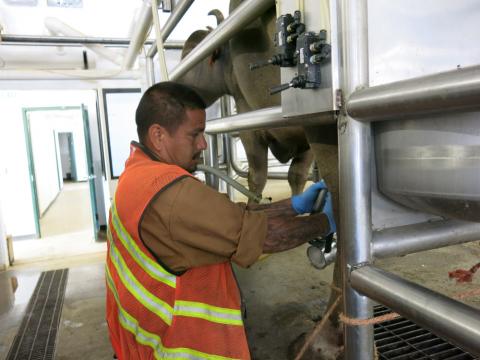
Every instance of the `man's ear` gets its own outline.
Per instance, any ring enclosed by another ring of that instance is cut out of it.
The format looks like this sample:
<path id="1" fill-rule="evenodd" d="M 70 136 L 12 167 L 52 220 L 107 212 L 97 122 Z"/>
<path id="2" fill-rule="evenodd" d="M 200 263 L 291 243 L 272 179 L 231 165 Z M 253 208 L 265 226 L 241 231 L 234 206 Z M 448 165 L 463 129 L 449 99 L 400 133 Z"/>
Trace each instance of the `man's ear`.
<path id="1" fill-rule="evenodd" d="M 149 141 L 154 148 L 156 150 L 160 150 L 163 146 L 167 134 L 167 130 L 165 128 L 158 124 L 154 124 L 149 127 L 148 131 L 148 135 Z"/>

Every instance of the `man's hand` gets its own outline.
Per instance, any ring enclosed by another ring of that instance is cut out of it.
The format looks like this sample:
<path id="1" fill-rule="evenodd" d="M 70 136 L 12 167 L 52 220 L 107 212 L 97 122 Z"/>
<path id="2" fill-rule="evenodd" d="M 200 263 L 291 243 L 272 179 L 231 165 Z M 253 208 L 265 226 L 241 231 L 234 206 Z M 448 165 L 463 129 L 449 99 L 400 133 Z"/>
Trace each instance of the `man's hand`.
<path id="1" fill-rule="evenodd" d="M 322 189 L 328 189 L 325 183 L 322 179 L 321 181 L 314 183 L 301 194 L 292 196 L 291 199 L 292 208 L 294 209 L 297 214 L 301 214 L 310 213 L 313 211 L 313 207 L 316 200 L 319 194 Z"/>
<path id="2" fill-rule="evenodd" d="M 301 194 L 292 196 L 291 201 L 292 207 L 297 214 L 311 213 L 313 211 L 313 207 L 318 196 L 320 191 L 323 189 L 327 189 L 327 185 L 325 183 L 323 179 L 322 180 L 313 184 L 306 190 Z M 336 232 L 336 225 L 335 220 L 333 215 L 332 198 L 330 192 L 328 192 L 323 209 L 319 209 L 328 217 L 330 228 L 330 233 Z"/>

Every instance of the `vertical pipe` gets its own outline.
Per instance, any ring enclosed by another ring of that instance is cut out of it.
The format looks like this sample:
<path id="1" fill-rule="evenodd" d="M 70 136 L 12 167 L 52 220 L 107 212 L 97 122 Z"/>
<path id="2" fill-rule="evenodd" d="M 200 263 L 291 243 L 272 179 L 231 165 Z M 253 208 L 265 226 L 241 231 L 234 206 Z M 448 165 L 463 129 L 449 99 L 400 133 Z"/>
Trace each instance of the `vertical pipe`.
<path id="1" fill-rule="evenodd" d="M 163 43 L 162 32 L 160 26 L 160 22 L 158 14 L 158 5 L 157 0 L 151 0 L 152 17 L 153 19 L 157 48 L 159 49 L 158 54 L 159 65 L 160 71 L 160 81 L 168 81 L 168 72 L 166 63 Z"/>
<path id="2" fill-rule="evenodd" d="M 230 143 L 232 138 L 227 134 L 222 134 L 222 138 L 224 157 L 226 163 L 227 169 L 227 175 L 233 179 L 234 172 L 232 168 L 230 151 L 231 147 Z M 223 118 L 231 115 L 232 112 L 230 98 L 226 95 L 220 99 L 220 105 L 221 117 Z M 232 186 L 227 183 L 227 193 L 231 201 L 235 200 L 234 199 L 234 190 Z"/>
<path id="3" fill-rule="evenodd" d="M 358 265 L 371 262 L 371 253 L 370 249 L 372 236 L 371 223 L 371 132 L 370 125 L 357 121 L 345 114 L 341 114 L 339 121 L 339 149 L 340 183 L 340 236 L 342 241 L 344 278 L 343 292 L 344 296 L 344 313 L 347 317 L 363 319 L 370 318 L 373 312 L 371 301 L 353 289 L 348 280 L 350 270 Z M 341 16 L 341 33 L 343 37 L 343 65 L 342 88 L 346 97 L 359 87 L 368 86 L 368 42 L 367 19 L 367 0 L 341 0 L 340 12 Z M 363 359 L 374 359 L 372 325 L 364 326 L 353 326 L 345 325 L 345 360 L 357 360 L 360 353 Z"/>
<path id="4" fill-rule="evenodd" d="M 155 84 L 155 73 L 154 69 L 153 58 L 149 57 L 146 57 L 146 74 L 147 88 L 148 88 L 154 84 Z"/>
<path id="5" fill-rule="evenodd" d="M 173 12 L 171 13 L 162 30 L 162 41 L 165 42 L 168 37 L 182 18 L 188 10 L 191 5 L 193 4 L 194 0 L 181 0 L 180 2 L 176 2 L 174 8 Z M 158 51 L 156 42 L 150 48 L 147 53 L 147 57 L 153 58 Z"/>
<path id="6" fill-rule="evenodd" d="M 230 178 L 234 178 L 235 173 L 232 167 L 231 160 L 232 159 L 231 154 L 231 142 L 232 140 L 229 134 L 223 134 L 224 149 L 227 168 L 227 174 Z M 229 184 L 227 184 L 227 193 L 230 199 L 230 200 L 234 201 L 234 191 L 233 187 Z"/>
<path id="7" fill-rule="evenodd" d="M 218 168 L 218 147 L 217 134 L 207 135 L 207 150 L 204 152 L 205 162 L 206 165 L 214 168 Z M 205 176 L 207 185 L 212 187 L 218 191 L 219 189 L 219 179 L 214 175 L 210 173 L 206 173 Z"/>

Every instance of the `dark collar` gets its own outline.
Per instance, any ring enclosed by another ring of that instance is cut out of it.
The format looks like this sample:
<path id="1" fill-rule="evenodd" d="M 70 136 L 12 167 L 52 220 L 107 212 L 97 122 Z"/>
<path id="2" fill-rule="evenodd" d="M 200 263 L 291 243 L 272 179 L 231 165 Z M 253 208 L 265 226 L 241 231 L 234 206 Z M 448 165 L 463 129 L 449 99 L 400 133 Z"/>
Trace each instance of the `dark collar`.
<path id="1" fill-rule="evenodd" d="M 131 145 L 137 147 L 153 160 L 161 162 L 161 160 L 147 147 L 143 144 L 140 143 L 136 141 L 131 141 Z"/>

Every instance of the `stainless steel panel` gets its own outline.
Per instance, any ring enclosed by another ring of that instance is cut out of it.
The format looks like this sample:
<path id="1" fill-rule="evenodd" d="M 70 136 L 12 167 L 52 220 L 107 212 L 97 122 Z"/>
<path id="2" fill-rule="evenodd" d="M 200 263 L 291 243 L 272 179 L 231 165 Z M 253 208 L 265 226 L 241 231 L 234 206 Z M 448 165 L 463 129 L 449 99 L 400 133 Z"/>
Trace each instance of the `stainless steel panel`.
<path id="1" fill-rule="evenodd" d="M 378 187 L 382 193 L 408 207 L 438 215 L 465 220 L 480 221 L 480 120 L 478 111 L 460 114 L 455 112 L 448 114 L 418 116 L 412 119 L 373 124 L 374 132 Z M 385 84 L 392 82 L 480 64 L 480 47 L 476 46 L 480 33 L 480 7 L 477 0 L 464 0 L 453 2 L 449 0 L 369 0 L 369 28 L 370 86 Z"/>
<path id="2" fill-rule="evenodd" d="M 306 26 L 306 31 L 313 31 L 317 33 L 323 29 L 327 29 L 327 40 L 332 46 L 331 60 L 321 66 L 321 86 L 317 89 L 299 89 L 291 88 L 281 93 L 282 101 L 283 117 L 294 117 L 299 115 L 319 113 L 325 112 L 337 109 L 335 102 L 335 90 L 339 88 L 339 57 L 338 34 L 336 33 L 337 25 L 337 9 L 336 1 L 322 0 L 304 0 L 303 5 L 302 19 Z M 293 14 L 294 10 L 299 10 L 298 5 L 299 1 L 279 1 L 279 15 L 289 13 Z M 288 83 L 296 74 L 296 67 L 288 68 L 281 68 L 281 83 Z"/>
<path id="3" fill-rule="evenodd" d="M 480 113 L 467 113 L 454 116 L 448 115 L 423 119 L 382 123 L 375 124 L 375 142 L 379 189 L 389 197 L 409 207 L 448 217 L 480 222 Z"/>

